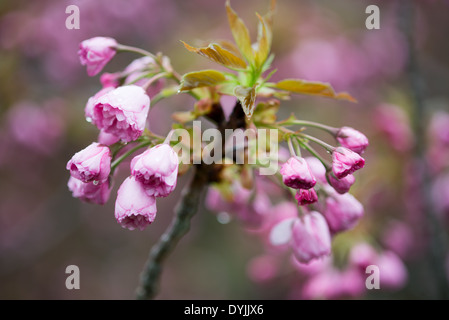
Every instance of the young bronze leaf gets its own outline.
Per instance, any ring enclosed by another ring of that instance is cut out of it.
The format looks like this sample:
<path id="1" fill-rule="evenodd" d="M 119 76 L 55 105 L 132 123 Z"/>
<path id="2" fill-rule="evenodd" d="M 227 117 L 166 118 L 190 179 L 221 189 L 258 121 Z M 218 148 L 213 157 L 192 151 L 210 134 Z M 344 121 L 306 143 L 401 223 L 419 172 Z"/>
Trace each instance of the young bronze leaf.
<path id="1" fill-rule="evenodd" d="M 245 69 L 247 65 L 246 65 L 245 61 L 231 52 L 225 49 L 218 44 L 214 43 L 211 44 L 207 47 L 195 48 L 182 41 L 184 45 L 189 51 L 194 52 L 207 58 L 215 62 L 223 65 L 231 69 Z"/>
<path id="2" fill-rule="evenodd" d="M 214 70 L 204 70 L 200 71 L 192 72 L 183 75 L 179 91 L 187 91 L 196 88 L 210 86 L 214 86 L 226 80 L 225 76 L 221 72 Z"/>
<path id="3" fill-rule="evenodd" d="M 281 81 L 274 85 L 275 88 L 295 93 L 301 94 L 305 94 L 321 96 L 331 98 L 342 100 L 347 100 L 352 102 L 356 102 L 356 99 L 352 97 L 352 96 L 345 92 L 340 93 L 336 93 L 330 84 L 326 83 L 318 82 L 313 82 L 304 80 L 296 79 L 286 79 Z"/>
<path id="4" fill-rule="evenodd" d="M 228 0 L 226 3 L 226 7 L 227 11 L 228 19 L 230 26 L 234 39 L 242 54 L 250 64 L 253 62 L 253 52 L 249 32 L 247 28 L 242 19 L 240 19 L 236 12 L 232 9 Z"/>
<path id="5" fill-rule="evenodd" d="M 266 60 L 268 56 L 270 49 L 270 42 L 267 29 L 266 24 L 263 17 L 256 13 L 257 16 L 259 20 L 259 25 L 257 47 L 255 51 L 255 64 L 257 68 L 261 68 Z"/>
<path id="6" fill-rule="evenodd" d="M 234 89 L 234 95 L 238 98 L 247 117 L 249 119 L 251 118 L 254 111 L 255 105 L 256 92 L 254 87 L 250 87 L 236 86 Z"/>

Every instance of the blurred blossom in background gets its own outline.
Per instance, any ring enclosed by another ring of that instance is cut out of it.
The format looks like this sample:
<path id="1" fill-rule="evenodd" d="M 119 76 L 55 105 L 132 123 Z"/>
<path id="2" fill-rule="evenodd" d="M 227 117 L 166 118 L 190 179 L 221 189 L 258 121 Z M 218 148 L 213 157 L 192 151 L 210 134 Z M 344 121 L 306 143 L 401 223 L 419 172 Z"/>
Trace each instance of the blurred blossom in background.
<path id="1" fill-rule="evenodd" d="M 295 216 L 295 204 L 276 201 L 281 191 L 258 180 L 259 192 L 253 203 L 243 191 L 238 191 L 239 198 L 230 204 L 211 188 L 203 197 L 204 204 L 194 218 L 190 232 L 180 243 L 168 260 L 163 273 L 160 299 L 422 299 L 447 298 L 448 278 L 449 271 L 447 237 L 449 225 L 449 46 L 447 39 L 449 5 L 447 1 L 392 1 L 328 0 L 306 1 L 279 0 L 274 23 L 273 49 L 277 71 L 272 79 L 293 78 L 330 82 L 336 90 L 350 92 L 359 102 L 354 104 L 318 98 L 300 97 L 282 103 L 279 118 L 287 118 L 293 111 L 299 119 L 323 122 L 335 127 L 346 125 L 364 132 L 371 142 L 364 155 L 366 165 L 351 190 L 364 207 L 364 215 L 352 230 L 334 236 L 332 257 L 307 264 L 300 263 L 284 246 L 272 246 L 268 232 L 277 222 Z M 97 140 L 98 131 L 84 119 L 84 108 L 88 99 L 102 88 L 98 77 L 88 78 L 77 54 L 80 41 L 97 36 L 113 37 L 119 42 L 166 54 L 179 73 L 207 67 L 207 62 L 186 51 L 180 40 L 199 42 L 218 38 L 231 39 L 223 0 L 140 0 L 122 1 L 118 0 L 26 1 L 1 1 L 0 13 L 0 299 L 132 299 L 149 250 L 170 222 L 175 204 L 189 176 L 181 176 L 174 194 L 158 201 L 158 219 L 144 231 L 127 231 L 115 222 L 113 200 L 102 206 L 82 203 L 72 197 L 67 187 L 68 174 L 64 166 L 74 153 Z M 190 107 L 191 100 L 184 94 L 168 102 L 162 101 L 150 113 L 149 124 L 152 131 L 162 134 L 168 133 L 172 111 Z M 256 12 L 265 11 L 268 1 L 233 1 L 233 6 L 255 35 Z M 380 30 L 367 30 L 365 7 L 377 3 L 381 12 Z M 79 266 L 81 277 L 80 290 L 67 290 L 65 268 L 71 264 Z M 65 28 L 66 7 L 74 4 L 80 8 L 80 30 Z M 376 264 L 380 270 L 380 290 L 367 290 L 365 268 Z M 136 57 L 130 54 L 120 54 L 105 68 L 106 72 L 123 69 Z M 129 163 L 116 173 L 121 181 L 126 177 Z M 413 20 L 412 30 L 406 27 L 411 15 Z M 410 58 L 410 48 L 415 48 L 412 64 Z M 421 113 L 416 112 L 417 99 L 422 108 Z M 419 78 L 417 87 L 409 80 Z"/>

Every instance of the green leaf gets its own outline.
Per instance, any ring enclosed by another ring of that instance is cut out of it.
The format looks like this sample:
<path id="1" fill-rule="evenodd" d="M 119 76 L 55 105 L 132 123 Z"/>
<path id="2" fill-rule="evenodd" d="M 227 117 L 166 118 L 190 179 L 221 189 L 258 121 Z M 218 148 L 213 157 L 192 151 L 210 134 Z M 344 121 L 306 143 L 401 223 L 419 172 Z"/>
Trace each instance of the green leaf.
<path id="1" fill-rule="evenodd" d="M 186 91 L 201 87 L 214 86 L 223 82 L 226 80 L 225 76 L 220 71 L 209 69 L 211 70 L 205 70 L 187 73 L 182 78 L 179 91 Z"/>
<path id="2" fill-rule="evenodd" d="M 236 86 L 234 89 L 234 95 L 238 98 L 247 117 L 249 119 L 251 118 L 254 111 L 255 105 L 255 100 L 256 96 L 255 87 L 250 87 Z"/>
<path id="3" fill-rule="evenodd" d="M 228 19 L 232 34 L 237 45 L 240 51 L 245 58 L 249 63 L 252 63 L 254 59 L 253 57 L 253 53 L 251 41 L 248 29 L 242 19 L 241 20 L 235 11 L 231 8 L 229 0 L 226 0 L 226 7 Z"/>
<path id="4" fill-rule="evenodd" d="M 296 79 L 286 79 L 274 84 L 275 88 L 287 91 L 294 93 L 312 95 L 320 96 L 342 100 L 346 100 L 348 101 L 355 102 L 358 101 L 346 92 L 336 93 L 330 84 L 326 83 L 318 82 L 313 82 L 304 80 Z"/>
<path id="5" fill-rule="evenodd" d="M 228 50 L 223 48 L 219 44 L 215 43 L 211 43 L 208 47 L 204 47 L 198 48 L 191 46 L 186 43 L 182 41 L 185 47 L 190 51 L 196 53 L 205 57 L 215 62 L 223 65 L 231 69 L 246 69 L 247 65 L 244 60 L 239 57 Z"/>

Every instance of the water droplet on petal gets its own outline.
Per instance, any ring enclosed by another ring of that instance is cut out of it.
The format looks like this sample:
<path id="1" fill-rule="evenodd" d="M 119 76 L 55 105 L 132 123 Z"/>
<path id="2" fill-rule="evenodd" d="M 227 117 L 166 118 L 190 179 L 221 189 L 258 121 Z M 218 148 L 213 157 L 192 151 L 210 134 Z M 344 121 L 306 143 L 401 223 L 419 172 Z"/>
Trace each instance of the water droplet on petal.
<path id="1" fill-rule="evenodd" d="M 231 221 L 231 217 L 229 213 L 223 211 L 217 214 L 217 221 L 222 224 L 227 224 Z"/>

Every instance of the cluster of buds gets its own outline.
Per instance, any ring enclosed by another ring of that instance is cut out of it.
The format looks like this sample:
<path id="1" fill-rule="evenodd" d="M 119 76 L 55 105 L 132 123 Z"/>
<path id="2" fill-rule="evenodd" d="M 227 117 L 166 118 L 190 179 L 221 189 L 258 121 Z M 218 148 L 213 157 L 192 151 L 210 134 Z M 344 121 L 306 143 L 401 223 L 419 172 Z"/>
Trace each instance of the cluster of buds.
<path id="1" fill-rule="evenodd" d="M 102 205 L 108 201 L 112 189 L 114 169 L 128 156 L 142 148 L 154 145 L 131 160 L 130 175 L 121 185 L 118 190 L 115 207 L 115 217 L 120 225 L 131 230 L 138 229 L 142 230 L 154 221 L 157 212 L 156 197 L 166 197 L 175 189 L 178 175 L 178 155 L 168 144 L 153 136 L 143 135 L 150 108 L 150 97 L 147 91 L 164 70 L 157 69 L 155 59 L 147 55 L 132 62 L 123 72 L 115 74 L 104 73 L 101 78 L 103 88 L 86 102 L 85 112 L 86 120 L 96 126 L 100 131 L 98 140 L 74 155 L 66 164 L 71 176 L 67 185 L 74 196 L 83 201 Z M 125 46 L 121 46 L 112 38 L 96 37 L 84 41 L 80 44 L 79 57 L 82 65 L 86 65 L 88 76 L 96 76 L 114 56 L 118 50 L 133 50 Z M 135 148 L 127 150 L 129 144 L 137 144 Z M 140 81 L 147 76 L 154 76 L 149 80 Z"/>

